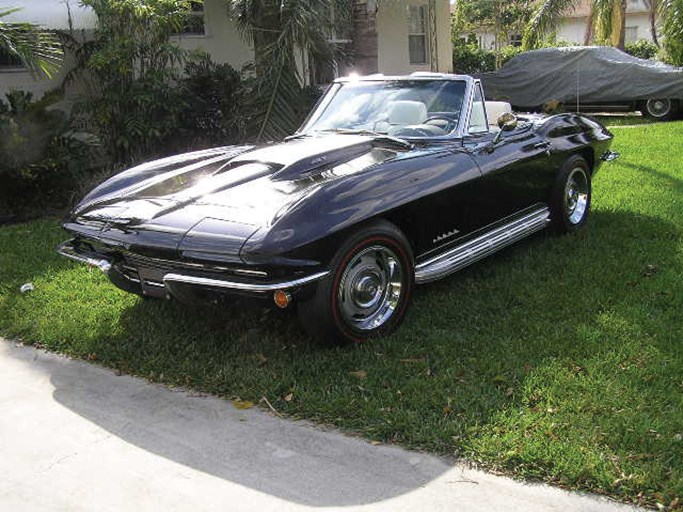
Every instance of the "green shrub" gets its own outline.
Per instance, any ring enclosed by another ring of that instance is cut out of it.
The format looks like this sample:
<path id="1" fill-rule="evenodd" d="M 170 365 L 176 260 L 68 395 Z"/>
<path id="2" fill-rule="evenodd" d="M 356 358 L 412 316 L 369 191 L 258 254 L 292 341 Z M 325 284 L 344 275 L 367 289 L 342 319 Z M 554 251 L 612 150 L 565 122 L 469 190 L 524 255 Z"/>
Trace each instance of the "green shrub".
<path id="1" fill-rule="evenodd" d="M 0 214 L 4 216 L 29 215 L 63 207 L 73 200 L 73 193 L 84 176 L 102 162 L 98 141 L 92 134 L 71 129 L 69 116 L 63 111 L 52 107 L 59 96 L 47 95 L 38 102 L 33 102 L 31 92 L 14 91 L 7 94 L 6 101 L 0 100 L 0 204 Z"/>
<path id="2" fill-rule="evenodd" d="M 81 112 L 101 138 L 104 146 L 114 162 L 124 164 L 152 157 L 166 151 L 169 139 L 177 137 L 187 105 L 180 84 L 181 65 L 186 61 L 189 53 L 171 42 L 169 38 L 183 29 L 192 6 L 190 0 L 158 0 L 141 2 L 137 0 L 82 0 L 83 5 L 91 7 L 99 19 L 93 41 L 87 43 L 88 52 L 82 63 L 84 82 L 89 85 L 88 100 L 81 105 Z"/>
<path id="3" fill-rule="evenodd" d="M 501 59 L 501 66 L 508 62 L 512 58 L 518 55 L 523 52 L 521 46 L 515 46 L 509 45 L 501 49 L 500 55 Z"/>
<path id="4" fill-rule="evenodd" d="M 454 44 L 453 51 L 453 68 L 455 73 L 466 74 L 477 74 L 495 70 L 495 53 L 487 50 L 481 49 L 475 44 L 468 43 L 464 44 Z"/>
<path id="5" fill-rule="evenodd" d="M 186 99 L 186 107 L 181 119 L 181 127 L 185 144 L 194 147 L 229 144 L 243 137 L 245 129 L 240 110 L 242 102 L 243 90 L 241 75 L 228 64 L 218 64 L 212 61 L 209 56 L 204 56 L 200 59 L 188 62 L 185 67 L 185 75 L 179 82 L 183 95 Z"/>
<path id="6" fill-rule="evenodd" d="M 633 56 L 644 59 L 655 59 L 659 52 L 659 47 L 649 40 L 641 39 L 633 43 L 625 44 L 625 52 Z"/>

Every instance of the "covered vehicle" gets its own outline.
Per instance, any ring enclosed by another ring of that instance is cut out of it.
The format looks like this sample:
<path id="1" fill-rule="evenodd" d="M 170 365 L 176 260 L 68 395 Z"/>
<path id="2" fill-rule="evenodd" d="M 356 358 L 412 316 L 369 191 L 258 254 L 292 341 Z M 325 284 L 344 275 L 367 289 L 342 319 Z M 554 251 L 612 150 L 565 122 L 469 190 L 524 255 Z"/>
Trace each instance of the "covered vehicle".
<path id="1" fill-rule="evenodd" d="M 610 132 L 591 118 L 573 114 L 516 119 L 507 103 L 485 102 L 480 82 L 468 76 L 421 73 L 400 77 L 374 76 L 336 80 L 298 132 L 281 142 L 258 146 L 229 146 L 179 155 L 132 168 L 99 185 L 78 204 L 62 225 L 73 237 L 58 248 L 62 255 L 99 267 L 119 288 L 146 296 L 194 301 L 218 294 L 244 294 L 273 300 L 280 308 L 296 306 L 303 324 L 313 336 L 330 343 L 364 339 L 391 331 L 403 320 L 415 284 L 432 282 L 550 225 L 559 232 L 575 231 L 585 224 L 591 203 L 591 180 L 604 160 L 612 159 Z"/>
<path id="2" fill-rule="evenodd" d="M 636 58 L 612 47 L 580 47 L 548 48 L 526 52 L 512 58 L 499 71 L 483 74 L 482 80 L 488 98 L 510 102 L 518 110 L 539 111 L 545 103 L 555 101 L 563 103 L 567 110 L 582 111 L 639 110 L 645 115 L 658 120 L 668 120 L 677 116 L 683 96 L 683 68 L 678 68 L 655 61 Z"/>

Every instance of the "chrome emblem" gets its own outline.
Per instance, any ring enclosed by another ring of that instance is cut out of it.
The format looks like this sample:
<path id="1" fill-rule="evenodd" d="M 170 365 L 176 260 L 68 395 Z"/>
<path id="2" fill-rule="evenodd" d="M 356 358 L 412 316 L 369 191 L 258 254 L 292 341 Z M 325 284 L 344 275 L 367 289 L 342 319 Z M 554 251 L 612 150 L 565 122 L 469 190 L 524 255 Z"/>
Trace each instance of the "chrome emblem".
<path id="1" fill-rule="evenodd" d="M 446 239 L 456 235 L 461 231 L 454 229 L 452 230 L 447 232 L 440 235 L 435 238 L 431 241 L 435 244 Z"/>

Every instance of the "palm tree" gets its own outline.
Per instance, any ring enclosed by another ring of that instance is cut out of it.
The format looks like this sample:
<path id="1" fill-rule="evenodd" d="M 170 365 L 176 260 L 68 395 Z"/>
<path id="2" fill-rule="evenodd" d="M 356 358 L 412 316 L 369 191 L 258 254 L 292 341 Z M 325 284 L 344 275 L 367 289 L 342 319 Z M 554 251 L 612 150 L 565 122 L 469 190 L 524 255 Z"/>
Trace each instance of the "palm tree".
<path id="1" fill-rule="evenodd" d="M 345 0 L 228 0 L 228 12 L 246 39 L 253 43 L 255 56 L 254 83 L 254 92 L 251 96 L 254 114 L 252 121 L 258 139 L 271 139 L 292 133 L 301 119 L 300 106 L 302 102 L 301 85 L 304 81 L 297 67 L 297 55 L 303 59 L 312 54 L 329 62 L 335 61 L 334 47 L 328 42 L 333 28 L 330 13 L 335 4 Z"/>
<path id="2" fill-rule="evenodd" d="M 659 12 L 662 23 L 663 45 L 666 50 L 668 60 L 672 63 L 679 66 L 683 66 L 683 0 L 659 0 Z"/>
<path id="3" fill-rule="evenodd" d="M 623 50 L 624 44 L 626 13 L 626 0 L 591 0 L 585 44 L 590 44 L 594 41 L 600 44 L 610 44 Z M 683 65 L 683 0 L 645 0 L 649 12 L 650 26 L 653 42 L 658 43 L 656 22 L 658 15 L 661 22 L 661 31 L 668 61 L 679 66 Z M 538 47 L 545 36 L 556 28 L 559 21 L 567 11 L 578 6 L 581 0 L 542 0 L 534 15 L 525 29 L 523 48 L 530 49 Z"/>
<path id="4" fill-rule="evenodd" d="M 585 44 L 591 44 L 594 40 L 601 44 L 609 44 L 624 49 L 624 42 L 627 0 L 591 0 L 586 33 Z M 569 11 L 580 5 L 581 0 L 546 0 L 542 1 L 526 27 L 523 40 L 523 48 L 530 49 L 538 47 L 545 36 L 557 28 L 559 20 Z"/>
<path id="5" fill-rule="evenodd" d="M 648 10 L 648 15 L 650 28 L 650 32 L 653 43 L 658 47 L 660 46 L 658 39 L 657 28 L 657 14 L 659 7 L 659 0 L 644 0 L 644 4 Z"/>
<path id="6" fill-rule="evenodd" d="M 22 22 L 8 22 L 1 20 L 20 9 L 10 9 L 0 10 L 0 51 L 4 51 L 18 58 L 26 68 L 33 72 L 43 73 L 49 78 L 61 67 L 63 52 L 58 40 L 54 34 L 30 23 Z"/>

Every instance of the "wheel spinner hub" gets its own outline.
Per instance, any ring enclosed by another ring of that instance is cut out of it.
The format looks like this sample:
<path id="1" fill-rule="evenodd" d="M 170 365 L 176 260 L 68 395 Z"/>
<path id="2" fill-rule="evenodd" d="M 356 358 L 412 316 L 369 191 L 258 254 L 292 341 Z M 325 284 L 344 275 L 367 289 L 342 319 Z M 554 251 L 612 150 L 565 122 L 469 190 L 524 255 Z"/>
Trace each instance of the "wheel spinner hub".
<path id="1" fill-rule="evenodd" d="M 342 315 L 346 323 L 359 330 L 371 330 L 381 326 L 390 319 L 399 303 L 401 294 L 403 270 L 400 261 L 394 252 L 386 246 L 372 246 L 362 250 L 351 259 L 344 270 L 338 289 L 338 297 Z"/>

